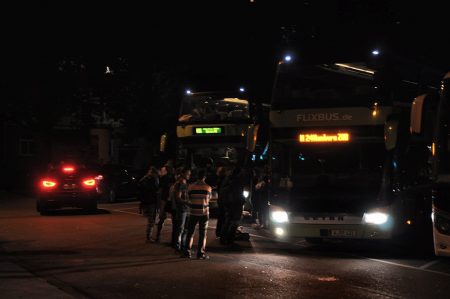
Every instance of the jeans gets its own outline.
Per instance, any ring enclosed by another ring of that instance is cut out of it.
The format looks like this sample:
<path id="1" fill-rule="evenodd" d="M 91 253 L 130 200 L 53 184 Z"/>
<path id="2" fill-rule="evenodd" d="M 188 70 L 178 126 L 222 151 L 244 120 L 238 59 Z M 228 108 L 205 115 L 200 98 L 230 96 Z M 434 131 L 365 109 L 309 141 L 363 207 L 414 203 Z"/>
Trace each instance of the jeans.
<path id="1" fill-rule="evenodd" d="M 183 208 L 177 206 L 176 219 L 176 234 L 175 245 L 176 249 L 183 251 L 185 250 L 186 243 L 187 229 L 187 223 L 189 216 L 189 212 L 187 211 L 183 211 Z"/>
<path id="2" fill-rule="evenodd" d="M 198 247 L 197 256 L 200 256 L 205 253 L 207 236 L 206 233 L 208 225 L 209 215 L 199 216 L 192 216 L 192 214 L 189 218 L 188 224 L 187 241 L 186 252 L 190 255 L 192 247 L 193 241 L 193 237 L 197 223 L 199 224 L 199 230 Z"/>
<path id="3" fill-rule="evenodd" d="M 153 226 L 154 228 L 156 218 L 157 210 L 156 204 L 150 204 L 143 206 L 143 213 L 146 218 L 147 218 L 146 235 L 146 239 L 148 240 L 152 238 Z"/>
<path id="4" fill-rule="evenodd" d="M 170 206 L 171 203 L 166 201 L 161 201 L 161 203 L 159 213 L 159 220 L 157 224 L 157 232 L 156 239 L 159 240 L 160 238 L 161 231 L 164 225 L 164 223 L 167 218 L 167 214 L 170 213 L 171 215 L 172 223 L 172 227 L 171 244 L 175 246 L 176 240 L 176 228 L 177 228 L 176 224 L 175 213 L 170 208 L 169 210 Z"/>

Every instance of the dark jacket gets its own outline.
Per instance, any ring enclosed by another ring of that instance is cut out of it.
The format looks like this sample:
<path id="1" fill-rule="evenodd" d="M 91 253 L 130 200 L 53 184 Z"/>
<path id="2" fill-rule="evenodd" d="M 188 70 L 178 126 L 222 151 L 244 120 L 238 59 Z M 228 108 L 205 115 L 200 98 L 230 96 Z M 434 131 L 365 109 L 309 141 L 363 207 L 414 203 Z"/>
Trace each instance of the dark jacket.
<path id="1" fill-rule="evenodd" d="M 167 174 L 159 178 L 159 190 L 161 198 L 160 199 L 164 201 L 168 201 L 169 199 L 170 192 L 170 188 L 175 181 L 175 180 L 172 175 Z"/>
<path id="2" fill-rule="evenodd" d="M 155 204 L 157 203 L 157 194 L 159 186 L 159 179 L 151 176 L 145 176 L 139 181 L 138 186 L 139 198 L 142 205 L 146 205 Z"/>
<path id="3" fill-rule="evenodd" d="M 244 189 L 243 182 L 241 175 L 237 172 L 233 172 L 233 173 L 225 178 L 221 185 L 219 197 L 220 197 L 224 204 L 231 205 L 240 205 L 244 204 L 245 200 L 243 193 Z"/>

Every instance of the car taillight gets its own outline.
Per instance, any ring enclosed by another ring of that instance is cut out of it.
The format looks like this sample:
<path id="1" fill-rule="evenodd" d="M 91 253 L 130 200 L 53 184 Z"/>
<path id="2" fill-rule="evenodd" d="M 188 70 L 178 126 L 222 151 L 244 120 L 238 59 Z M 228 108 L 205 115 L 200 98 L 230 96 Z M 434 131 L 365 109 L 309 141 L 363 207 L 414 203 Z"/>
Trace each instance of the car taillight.
<path id="1" fill-rule="evenodd" d="M 87 179 L 83 180 L 83 185 L 86 187 L 93 187 L 97 184 L 96 183 L 95 179 Z"/>
<path id="2" fill-rule="evenodd" d="M 57 184 L 55 180 L 52 180 L 46 179 L 41 181 L 41 186 L 45 189 L 47 189 L 54 188 L 56 185 Z"/>

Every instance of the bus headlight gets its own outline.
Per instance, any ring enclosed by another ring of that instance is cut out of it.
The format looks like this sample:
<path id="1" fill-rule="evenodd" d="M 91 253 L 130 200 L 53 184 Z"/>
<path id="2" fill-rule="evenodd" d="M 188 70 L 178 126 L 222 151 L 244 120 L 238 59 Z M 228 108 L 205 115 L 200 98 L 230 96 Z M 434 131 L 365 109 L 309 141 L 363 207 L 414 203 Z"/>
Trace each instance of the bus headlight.
<path id="1" fill-rule="evenodd" d="M 275 230 L 275 234 L 280 237 L 284 236 L 285 232 L 283 228 L 276 228 Z"/>
<path id="2" fill-rule="evenodd" d="M 275 222 L 280 223 L 284 223 L 288 222 L 288 216 L 287 212 L 283 211 L 273 211 L 271 214 L 271 219 Z"/>
<path id="3" fill-rule="evenodd" d="M 379 212 L 367 212 L 369 213 L 364 213 L 363 220 L 364 223 L 371 224 L 381 225 L 386 223 L 388 221 L 389 217 L 389 215 L 385 213 Z"/>

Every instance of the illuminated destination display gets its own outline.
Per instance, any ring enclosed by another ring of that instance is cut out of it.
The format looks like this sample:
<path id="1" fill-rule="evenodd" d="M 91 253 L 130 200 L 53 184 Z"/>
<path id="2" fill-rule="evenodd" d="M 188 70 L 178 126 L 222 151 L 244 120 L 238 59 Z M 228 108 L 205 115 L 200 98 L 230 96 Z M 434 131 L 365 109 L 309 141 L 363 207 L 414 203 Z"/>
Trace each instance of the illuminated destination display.
<path id="1" fill-rule="evenodd" d="M 223 132 L 223 128 L 221 127 L 197 127 L 194 132 L 196 133 L 194 134 L 222 134 Z"/>
<path id="2" fill-rule="evenodd" d="M 339 133 L 333 134 L 327 133 L 319 134 L 312 133 L 308 134 L 299 134 L 299 142 L 302 143 L 316 143 L 337 142 L 348 142 L 350 139 L 350 134 L 348 133 Z"/>

